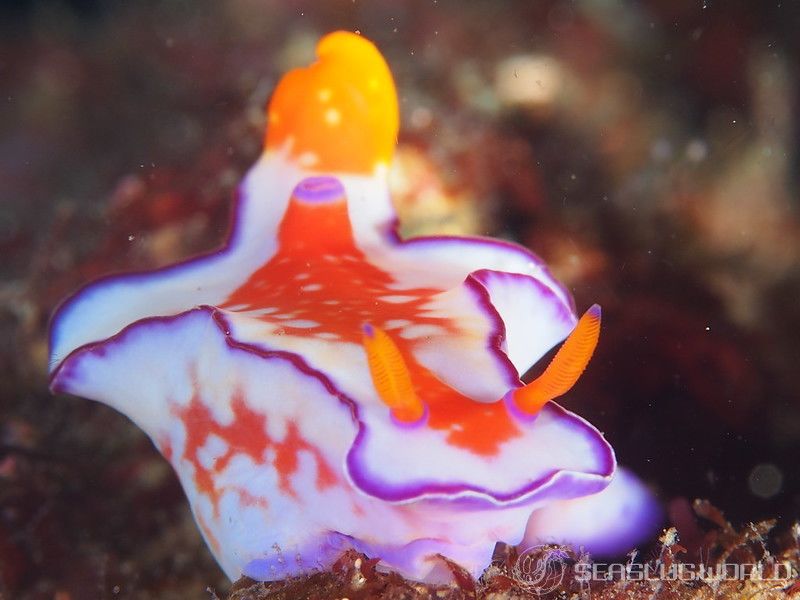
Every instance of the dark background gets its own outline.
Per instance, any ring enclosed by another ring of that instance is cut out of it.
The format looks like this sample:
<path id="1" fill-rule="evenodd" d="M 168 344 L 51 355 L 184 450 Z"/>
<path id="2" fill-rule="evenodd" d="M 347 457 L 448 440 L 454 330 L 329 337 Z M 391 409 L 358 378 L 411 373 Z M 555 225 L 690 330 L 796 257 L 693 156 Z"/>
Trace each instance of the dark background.
<path id="1" fill-rule="evenodd" d="M 395 74 L 401 99 L 402 120 L 396 197 L 406 233 L 442 231 L 502 236 L 523 243 L 544 257 L 575 294 L 579 311 L 598 301 L 604 308 L 604 331 L 598 352 L 587 373 L 563 403 L 603 429 L 621 459 L 657 490 L 674 522 L 690 528 L 688 501 L 707 497 L 736 523 L 775 517 L 784 531 L 800 514 L 800 219 L 798 201 L 798 4 L 784 1 L 410 1 L 287 2 L 278 0 L 4 2 L 0 10 L 0 416 L 0 594 L 16 598 L 88 597 L 203 597 L 207 585 L 223 592 L 227 584 L 199 539 L 176 479 L 142 433 L 109 408 L 80 399 L 50 396 L 46 388 L 46 328 L 51 311 L 64 296 L 103 272 L 164 265 L 222 242 L 234 186 L 260 152 L 264 106 L 280 72 L 309 60 L 317 37 L 336 28 L 359 30 L 379 45 Z M 508 60 L 521 55 L 519 66 L 548 65 L 532 86 Z M 416 192 L 434 189 L 436 201 L 413 202 Z"/>

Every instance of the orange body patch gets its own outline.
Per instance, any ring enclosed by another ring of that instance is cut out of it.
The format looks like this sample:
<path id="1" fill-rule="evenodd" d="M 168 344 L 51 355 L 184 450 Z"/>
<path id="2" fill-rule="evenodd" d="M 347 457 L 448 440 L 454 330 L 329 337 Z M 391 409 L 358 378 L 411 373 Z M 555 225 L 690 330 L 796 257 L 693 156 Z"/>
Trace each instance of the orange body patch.
<path id="1" fill-rule="evenodd" d="M 271 449 L 274 453 L 273 465 L 278 475 L 280 490 L 296 499 L 297 495 L 289 480 L 299 467 L 298 454 L 303 451 L 311 453 L 317 465 L 317 489 L 323 490 L 337 483 L 338 477 L 330 465 L 326 462 L 320 449 L 301 436 L 294 421 L 288 422 L 286 434 L 282 440 L 274 440 L 266 433 L 267 417 L 250 409 L 239 393 L 234 393 L 231 399 L 231 407 L 235 416 L 229 424 L 223 425 L 218 422 L 196 392 L 187 406 L 174 408 L 172 413 L 184 423 L 186 431 L 186 440 L 182 459 L 189 461 L 194 467 L 195 487 L 210 498 L 217 512 L 219 498 L 225 490 L 215 483 L 215 476 L 226 468 L 236 455 L 248 455 L 257 465 L 264 463 L 265 452 Z M 227 445 L 224 453 L 215 459 L 212 468 L 207 468 L 200 459 L 200 451 L 212 435 L 224 441 Z M 242 500 L 250 496 L 245 490 L 234 488 Z"/>
<path id="2" fill-rule="evenodd" d="M 361 344 L 365 323 L 391 331 L 392 323 L 403 322 L 412 325 L 433 325 L 453 335 L 459 335 L 458 325 L 452 320 L 426 314 L 426 305 L 442 290 L 431 288 L 399 288 L 392 276 L 369 262 L 355 243 L 347 212 L 346 200 L 342 197 L 328 202 L 307 202 L 292 198 L 278 232 L 279 250 L 220 306 L 231 310 L 248 312 L 275 326 L 275 333 Z M 482 454 L 495 454 L 505 441 L 522 434 L 501 403 L 487 404 L 474 401 L 445 384 L 415 359 L 413 353 L 413 341 L 389 331 L 405 363 L 414 389 L 429 411 L 428 427 L 448 431 L 448 443 Z"/>

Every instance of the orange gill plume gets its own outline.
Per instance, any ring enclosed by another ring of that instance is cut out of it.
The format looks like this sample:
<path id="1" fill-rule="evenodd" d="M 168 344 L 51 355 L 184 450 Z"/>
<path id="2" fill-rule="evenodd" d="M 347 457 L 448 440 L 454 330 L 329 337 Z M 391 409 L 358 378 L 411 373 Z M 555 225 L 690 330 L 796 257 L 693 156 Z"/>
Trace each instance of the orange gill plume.
<path id="1" fill-rule="evenodd" d="M 375 46 L 369 41 L 355 34 L 339 31 L 323 37 L 316 47 L 318 60 L 308 67 L 295 69 L 282 78 L 273 95 L 268 110 L 268 122 L 265 151 L 287 151 L 300 167 L 315 172 L 372 174 L 378 166 L 388 165 L 392 157 L 399 127 L 399 115 L 396 91 L 388 66 Z"/>

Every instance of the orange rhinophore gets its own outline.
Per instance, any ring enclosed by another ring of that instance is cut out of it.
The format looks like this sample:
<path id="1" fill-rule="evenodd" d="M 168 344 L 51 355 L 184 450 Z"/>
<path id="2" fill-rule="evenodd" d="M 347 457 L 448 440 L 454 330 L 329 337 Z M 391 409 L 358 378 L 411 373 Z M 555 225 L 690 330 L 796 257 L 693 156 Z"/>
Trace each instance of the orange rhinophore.
<path id="1" fill-rule="evenodd" d="M 425 416 L 425 406 L 416 393 L 413 386 L 408 368 L 398 347 L 387 333 L 380 328 L 367 324 L 364 328 L 363 344 L 367 355 L 370 373 L 375 387 L 381 399 L 391 410 L 392 416 L 398 421 L 405 423 L 417 423 Z"/>
<path id="2" fill-rule="evenodd" d="M 524 413 L 532 415 L 538 413 L 546 403 L 564 394 L 571 389 L 585 369 L 598 343 L 601 323 L 601 310 L 599 305 L 595 304 L 586 311 L 544 372 L 532 382 L 514 391 L 512 396 L 516 407 Z"/>
<path id="3" fill-rule="evenodd" d="M 294 69 L 282 78 L 269 104 L 265 152 L 287 149 L 291 157 L 303 168 L 315 172 L 372 174 L 377 166 L 388 164 L 392 158 L 399 126 L 399 113 L 395 87 L 389 68 L 375 46 L 364 38 L 345 32 L 336 32 L 323 37 L 316 49 L 318 60 L 307 68 Z"/>

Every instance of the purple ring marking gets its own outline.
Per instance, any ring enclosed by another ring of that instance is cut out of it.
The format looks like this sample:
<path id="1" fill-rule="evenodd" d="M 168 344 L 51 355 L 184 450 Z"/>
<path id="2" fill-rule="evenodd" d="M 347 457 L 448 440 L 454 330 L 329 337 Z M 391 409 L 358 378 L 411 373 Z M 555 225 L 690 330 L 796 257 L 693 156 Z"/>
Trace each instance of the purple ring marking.
<path id="1" fill-rule="evenodd" d="M 513 397 L 514 389 L 512 389 L 504 395 L 503 399 L 502 399 L 509 414 L 511 414 L 517 421 L 528 424 L 532 423 L 538 418 L 538 412 L 534 414 L 525 413 L 518 407 Z"/>
<path id="2" fill-rule="evenodd" d="M 299 200 L 311 203 L 327 203 L 340 199 L 345 196 L 345 191 L 343 185 L 336 177 L 328 176 L 314 176 L 303 179 L 294 189 L 292 195 Z"/>
<path id="3" fill-rule="evenodd" d="M 409 422 L 402 421 L 396 418 L 393 412 L 390 412 L 390 417 L 391 421 L 396 427 L 407 430 L 417 429 L 427 424 L 430 412 L 427 405 L 423 404 L 423 413 L 421 417 L 415 421 Z"/>

